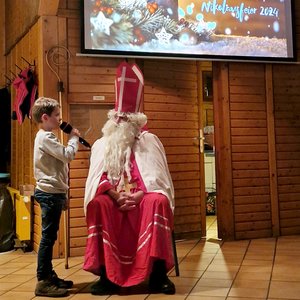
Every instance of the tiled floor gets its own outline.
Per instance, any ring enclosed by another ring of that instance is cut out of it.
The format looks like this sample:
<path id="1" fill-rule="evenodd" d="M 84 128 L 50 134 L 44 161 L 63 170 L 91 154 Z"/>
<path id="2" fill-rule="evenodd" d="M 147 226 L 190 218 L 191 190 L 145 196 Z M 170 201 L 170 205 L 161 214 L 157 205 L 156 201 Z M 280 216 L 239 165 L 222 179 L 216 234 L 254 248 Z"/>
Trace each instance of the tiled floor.
<path id="1" fill-rule="evenodd" d="M 121 295 L 105 296 L 94 296 L 89 293 L 89 285 L 98 278 L 81 269 L 83 257 L 69 258 L 69 269 L 64 269 L 64 259 L 54 259 L 55 269 L 60 276 L 74 281 L 74 287 L 70 292 L 68 299 L 94 299 L 105 300 L 127 299 L 134 300 L 147 299 L 202 300 L 245 300 L 264 299 L 275 300 L 300 299 L 300 236 L 295 236 L 228 242 L 223 242 L 216 239 L 216 222 L 212 216 L 208 220 L 208 236 L 206 240 L 189 240 L 177 241 L 177 249 L 180 266 L 180 277 L 175 277 L 173 270 L 169 275 L 176 285 L 176 294 L 172 296 L 147 294 L 146 285 L 142 285 L 138 288 L 123 291 Z M 0 299 L 14 299 L 18 300 L 39 299 L 39 297 L 34 297 L 36 261 L 36 253 L 24 253 L 19 250 L 11 253 L 4 253 L 0 255 Z"/>

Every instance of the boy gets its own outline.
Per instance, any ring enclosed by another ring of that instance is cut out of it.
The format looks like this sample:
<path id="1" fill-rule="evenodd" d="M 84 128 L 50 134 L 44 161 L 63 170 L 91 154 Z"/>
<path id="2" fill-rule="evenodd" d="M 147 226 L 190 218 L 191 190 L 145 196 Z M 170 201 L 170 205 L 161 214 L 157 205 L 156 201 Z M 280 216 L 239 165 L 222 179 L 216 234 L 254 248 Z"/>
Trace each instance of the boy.
<path id="1" fill-rule="evenodd" d="M 70 134 L 67 146 L 63 146 L 52 131 L 58 129 L 60 124 L 60 108 L 59 103 L 55 100 L 50 98 L 40 97 L 34 104 L 32 108 L 32 115 L 34 120 L 39 126 L 39 130 L 36 135 L 34 146 L 34 176 L 36 180 L 36 187 L 34 196 L 41 208 L 42 226 L 42 234 L 38 254 L 37 277 L 38 281 L 35 291 L 35 296 L 62 297 L 68 294 L 68 289 L 72 287 L 73 282 L 60 279 L 53 270 L 52 261 L 53 246 L 57 238 L 57 234 L 62 210 L 67 208 L 67 200 L 66 195 L 68 188 L 68 163 L 73 160 L 78 148 L 78 141 L 80 134 L 78 130 L 73 128 Z"/>

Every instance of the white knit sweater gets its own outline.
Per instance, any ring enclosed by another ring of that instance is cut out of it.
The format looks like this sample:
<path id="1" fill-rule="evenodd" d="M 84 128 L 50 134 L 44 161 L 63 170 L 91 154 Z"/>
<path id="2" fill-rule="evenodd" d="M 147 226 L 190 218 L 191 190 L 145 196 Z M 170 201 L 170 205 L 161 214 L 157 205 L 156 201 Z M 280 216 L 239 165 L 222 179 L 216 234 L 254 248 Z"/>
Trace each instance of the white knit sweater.
<path id="1" fill-rule="evenodd" d="M 66 193 L 68 189 L 68 163 L 73 160 L 78 149 L 78 136 L 72 136 L 69 140 L 67 146 L 63 146 L 53 132 L 40 129 L 36 135 L 34 147 L 34 176 L 36 180 L 36 188 L 47 193 Z"/>

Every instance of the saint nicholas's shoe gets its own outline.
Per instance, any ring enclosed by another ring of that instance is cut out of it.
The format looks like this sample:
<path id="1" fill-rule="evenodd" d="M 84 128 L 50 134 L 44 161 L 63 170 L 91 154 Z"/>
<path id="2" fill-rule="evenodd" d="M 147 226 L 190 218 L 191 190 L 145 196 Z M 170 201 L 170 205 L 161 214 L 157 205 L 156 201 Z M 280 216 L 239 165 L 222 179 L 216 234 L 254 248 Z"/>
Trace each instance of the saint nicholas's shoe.
<path id="1" fill-rule="evenodd" d="M 157 276 L 159 277 L 150 276 L 149 283 L 149 289 L 151 293 L 161 293 L 169 295 L 171 295 L 175 294 L 176 291 L 174 283 L 165 275 L 166 276 Z"/>
<path id="2" fill-rule="evenodd" d="M 92 295 L 110 295 L 114 294 L 118 292 L 120 287 L 112 282 L 104 276 L 101 276 L 99 280 L 95 283 L 92 285 L 90 290 Z"/>

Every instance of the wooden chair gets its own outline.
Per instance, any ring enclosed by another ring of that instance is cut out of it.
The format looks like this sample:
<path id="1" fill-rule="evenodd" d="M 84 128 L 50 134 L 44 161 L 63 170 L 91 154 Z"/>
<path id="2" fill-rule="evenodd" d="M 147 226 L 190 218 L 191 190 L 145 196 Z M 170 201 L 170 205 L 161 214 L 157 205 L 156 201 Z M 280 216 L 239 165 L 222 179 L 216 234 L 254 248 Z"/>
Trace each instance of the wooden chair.
<path id="1" fill-rule="evenodd" d="M 175 272 L 176 276 L 179 276 L 180 275 L 179 271 L 179 267 L 177 253 L 175 239 L 174 229 L 172 232 L 172 246 L 174 261 Z"/>

